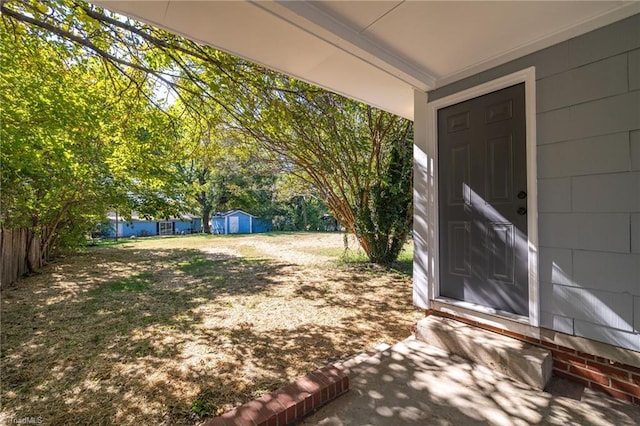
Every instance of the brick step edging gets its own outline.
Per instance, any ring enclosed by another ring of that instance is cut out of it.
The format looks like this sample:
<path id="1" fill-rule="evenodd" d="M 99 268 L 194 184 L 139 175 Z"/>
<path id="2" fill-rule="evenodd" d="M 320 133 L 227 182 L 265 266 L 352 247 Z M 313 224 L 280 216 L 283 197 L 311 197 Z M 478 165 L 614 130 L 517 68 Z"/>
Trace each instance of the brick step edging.
<path id="1" fill-rule="evenodd" d="M 272 393 L 268 393 L 257 399 L 244 404 L 205 422 L 202 426 L 281 426 L 288 425 L 314 412 L 322 406 L 345 392 L 349 389 L 349 378 L 344 372 L 332 365 L 328 365 L 297 379 L 293 382 L 280 388 Z"/>

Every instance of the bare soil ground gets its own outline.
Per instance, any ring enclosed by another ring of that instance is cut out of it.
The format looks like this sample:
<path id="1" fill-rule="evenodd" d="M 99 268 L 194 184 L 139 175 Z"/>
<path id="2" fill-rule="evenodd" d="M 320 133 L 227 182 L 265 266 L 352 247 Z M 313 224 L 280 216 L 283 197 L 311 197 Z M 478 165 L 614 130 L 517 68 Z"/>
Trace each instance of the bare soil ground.
<path id="1" fill-rule="evenodd" d="M 229 237 L 193 236 L 129 241 L 114 247 L 95 247 L 47 266 L 37 275 L 25 278 L 1 292 L 1 399 L 0 424 L 31 417 L 50 425 L 167 424 L 195 424 L 274 389 L 320 366 L 364 351 L 379 343 L 393 343 L 408 336 L 411 325 L 423 315 L 411 305 L 411 277 L 405 272 L 389 271 L 361 263 L 338 261 L 343 250 L 343 234 L 267 234 Z"/>

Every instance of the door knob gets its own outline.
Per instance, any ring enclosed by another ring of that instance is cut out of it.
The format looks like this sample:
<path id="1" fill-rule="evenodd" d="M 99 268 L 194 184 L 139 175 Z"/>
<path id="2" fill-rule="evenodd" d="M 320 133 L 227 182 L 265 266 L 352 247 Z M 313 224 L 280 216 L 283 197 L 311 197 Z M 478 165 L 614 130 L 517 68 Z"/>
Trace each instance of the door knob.
<path id="1" fill-rule="evenodd" d="M 523 207 L 520 207 L 517 211 L 518 214 L 521 215 L 525 215 L 527 213 L 527 209 Z"/>
<path id="2" fill-rule="evenodd" d="M 521 199 L 525 199 L 527 197 L 527 193 L 524 191 L 520 191 L 517 195 L 518 198 Z"/>

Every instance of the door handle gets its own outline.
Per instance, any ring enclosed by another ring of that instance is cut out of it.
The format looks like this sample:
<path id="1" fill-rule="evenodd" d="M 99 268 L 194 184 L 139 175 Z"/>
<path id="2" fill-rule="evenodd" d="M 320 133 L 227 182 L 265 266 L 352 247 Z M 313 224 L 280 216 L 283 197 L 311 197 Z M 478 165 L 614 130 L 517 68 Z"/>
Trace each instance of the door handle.
<path id="1" fill-rule="evenodd" d="M 527 193 L 524 191 L 520 191 L 517 195 L 518 198 L 521 199 L 525 199 L 527 197 Z"/>
<path id="2" fill-rule="evenodd" d="M 520 207 L 517 211 L 518 214 L 521 215 L 525 215 L 527 213 L 527 209 L 523 207 Z"/>

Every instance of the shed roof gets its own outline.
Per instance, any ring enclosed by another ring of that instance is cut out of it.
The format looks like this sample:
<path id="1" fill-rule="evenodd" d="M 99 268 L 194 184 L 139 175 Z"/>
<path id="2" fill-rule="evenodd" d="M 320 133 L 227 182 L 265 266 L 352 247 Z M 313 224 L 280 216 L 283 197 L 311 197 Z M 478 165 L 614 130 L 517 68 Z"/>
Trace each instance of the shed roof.
<path id="1" fill-rule="evenodd" d="M 150 218 L 148 219 L 140 216 L 138 212 L 131 212 L 131 221 L 147 221 L 151 222 L 162 221 L 180 221 L 198 219 L 201 217 L 190 214 L 186 213 L 181 213 L 179 216 L 167 218 Z M 116 212 L 108 212 L 106 216 L 108 220 L 115 221 L 116 219 Z M 118 221 L 126 221 L 128 220 L 126 216 L 118 213 Z"/>
<path id="2" fill-rule="evenodd" d="M 237 209 L 233 210 L 229 210 L 215 213 L 214 217 L 227 217 L 232 216 L 236 214 L 242 214 L 255 218 L 257 218 L 257 216 L 251 214 L 244 211 L 242 210 Z"/>

